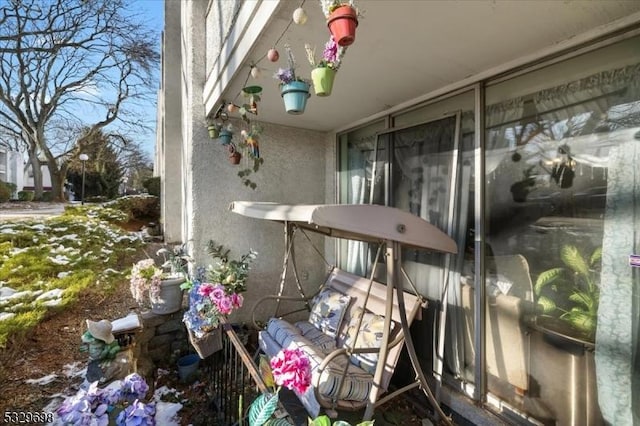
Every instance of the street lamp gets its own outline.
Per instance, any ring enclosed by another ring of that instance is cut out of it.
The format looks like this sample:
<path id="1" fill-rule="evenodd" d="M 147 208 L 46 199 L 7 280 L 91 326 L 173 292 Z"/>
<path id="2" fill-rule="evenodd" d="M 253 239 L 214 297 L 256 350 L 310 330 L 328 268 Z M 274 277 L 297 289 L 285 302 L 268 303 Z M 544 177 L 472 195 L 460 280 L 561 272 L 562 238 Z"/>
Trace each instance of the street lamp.
<path id="1" fill-rule="evenodd" d="M 82 162 L 82 184 L 81 201 L 81 205 L 84 205 L 85 195 L 85 164 L 88 159 L 89 159 L 88 155 L 83 153 L 79 155 L 79 158 Z"/>

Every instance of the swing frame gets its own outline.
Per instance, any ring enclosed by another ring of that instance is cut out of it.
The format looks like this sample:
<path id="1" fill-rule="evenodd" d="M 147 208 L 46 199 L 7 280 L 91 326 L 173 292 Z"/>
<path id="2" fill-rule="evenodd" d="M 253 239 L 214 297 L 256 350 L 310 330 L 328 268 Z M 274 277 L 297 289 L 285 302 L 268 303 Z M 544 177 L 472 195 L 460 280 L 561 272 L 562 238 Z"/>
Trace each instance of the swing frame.
<path id="1" fill-rule="evenodd" d="M 445 415 L 429 386 L 420 365 L 409 330 L 410 324 L 405 303 L 404 281 L 409 284 L 418 298 L 419 294 L 409 277 L 402 267 L 402 247 L 411 247 L 441 253 L 457 253 L 456 242 L 443 232 L 425 220 L 402 210 L 388 206 L 343 204 L 337 205 L 292 205 L 262 202 L 236 201 L 229 206 L 232 212 L 248 217 L 284 223 L 286 248 L 284 256 L 283 269 L 277 295 L 261 299 L 258 303 L 269 298 L 277 300 L 276 314 L 281 301 L 301 298 L 282 297 L 289 264 L 293 257 L 293 241 L 294 229 L 309 230 L 329 237 L 344 238 L 378 244 L 379 249 L 368 281 L 369 289 L 365 299 L 365 307 L 374 279 L 376 266 L 382 255 L 383 246 L 386 271 L 384 322 L 383 336 L 378 355 L 378 360 L 373 378 L 374 384 L 366 404 L 363 420 L 371 420 L 376 407 L 401 394 L 416 387 L 422 390 L 435 410 L 439 418 L 451 425 L 451 420 Z M 401 330 L 398 334 L 405 345 L 415 374 L 415 381 L 379 399 L 381 380 L 387 366 L 387 358 L 390 348 L 402 342 L 397 338 L 391 342 L 391 323 L 394 316 L 399 319 Z M 357 349 L 333 351 L 318 368 L 322 368 L 338 355 L 365 352 Z M 299 280 L 294 260 L 292 261 L 294 274 L 299 293 L 308 305 L 310 298 L 305 295 Z M 337 401 L 326 401 L 315 389 L 318 401 L 324 408 L 330 403 L 335 409 Z M 339 385 L 343 384 L 346 367 Z M 416 313 L 411 312 L 411 320 Z"/>

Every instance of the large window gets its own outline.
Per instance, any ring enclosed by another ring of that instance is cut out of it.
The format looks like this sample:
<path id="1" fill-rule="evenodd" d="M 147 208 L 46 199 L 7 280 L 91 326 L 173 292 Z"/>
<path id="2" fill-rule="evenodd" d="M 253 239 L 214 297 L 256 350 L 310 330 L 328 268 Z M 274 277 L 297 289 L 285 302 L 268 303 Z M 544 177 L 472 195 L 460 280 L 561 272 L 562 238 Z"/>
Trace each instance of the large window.
<path id="1" fill-rule="evenodd" d="M 411 328 L 423 368 L 467 384 L 485 376 L 483 401 L 516 423 L 577 425 L 640 424 L 640 268 L 632 267 L 636 255 L 640 254 L 640 38 L 636 37 L 514 78 L 486 85 L 484 111 L 484 148 L 477 152 L 474 130 L 474 95 L 472 91 L 399 114 L 340 137 L 340 203 L 375 203 L 395 206 L 426 219 L 455 238 L 460 249 L 457 256 L 431 256 L 423 252 L 404 251 L 404 268 L 425 297 L 442 302 L 444 308 L 444 352 L 432 338 L 438 328 L 438 319 L 418 322 Z M 371 248 L 355 241 L 341 246 L 341 267 L 365 276 L 371 263 Z M 473 208 L 477 200 L 484 200 L 484 253 L 475 252 L 477 214 Z M 474 268 L 484 264 L 484 333 L 476 333 L 480 275 Z M 485 176 L 476 179 L 476 153 L 484 158 Z M 484 372 L 475 363 L 480 350 L 485 361 Z M 483 334 L 486 346 L 481 347 L 476 339 Z"/>
<path id="2" fill-rule="evenodd" d="M 638 278 L 629 266 L 629 255 L 640 249 L 640 39 L 636 38 L 487 88 L 486 127 L 486 166 L 487 268 L 487 294 L 491 295 L 487 328 L 487 363 L 489 390 L 518 410 L 541 420 L 567 424 L 599 424 L 603 417 L 612 424 L 632 424 L 639 412 L 637 348 L 639 300 Z"/>

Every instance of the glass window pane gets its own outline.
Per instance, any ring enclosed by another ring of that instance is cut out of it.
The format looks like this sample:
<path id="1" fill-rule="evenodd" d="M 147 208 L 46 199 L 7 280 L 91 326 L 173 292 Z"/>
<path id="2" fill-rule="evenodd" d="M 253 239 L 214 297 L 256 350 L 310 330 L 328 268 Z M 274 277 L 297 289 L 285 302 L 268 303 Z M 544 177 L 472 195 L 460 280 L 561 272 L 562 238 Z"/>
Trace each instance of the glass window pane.
<path id="1" fill-rule="evenodd" d="M 486 354 L 489 391 L 506 401 L 515 409 L 543 421 L 552 420 L 560 424 L 599 424 L 605 417 L 610 424 L 621 424 L 622 416 L 631 416 L 633 395 L 631 375 L 637 350 L 638 298 L 632 298 L 632 273 L 628 265 L 628 255 L 638 251 L 640 224 L 640 176 L 636 172 L 640 159 L 640 40 L 636 38 L 487 88 L 486 141 L 487 293 Z M 595 369 L 598 356 L 603 366 L 618 363 L 616 368 Z M 625 354 L 624 360 L 612 353 L 619 350 Z"/>

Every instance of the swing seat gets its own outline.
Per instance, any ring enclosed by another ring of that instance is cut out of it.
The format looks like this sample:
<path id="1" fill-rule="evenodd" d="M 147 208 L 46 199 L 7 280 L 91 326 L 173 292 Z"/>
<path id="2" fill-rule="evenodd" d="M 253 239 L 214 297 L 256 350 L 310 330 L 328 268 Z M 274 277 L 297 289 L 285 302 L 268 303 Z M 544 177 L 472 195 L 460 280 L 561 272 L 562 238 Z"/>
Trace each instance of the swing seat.
<path id="1" fill-rule="evenodd" d="M 369 404 L 369 395 L 374 387 L 379 387 L 378 398 L 386 392 L 404 343 L 398 301 L 394 292 L 388 352 L 381 374 L 375 375 L 382 337 L 387 294 L 387 285 L 334 268 L 315 297 L 297 299 L 301 304 L 310 303 L 311 311 L 308 320 L 292 323 L 283 318 L 271 318 L 267 323 L 266 328 L 259 333 L 260 349 L 270 358 L 276 355 L 283 348 L 291 349 L 298 348 L 304 351 L 309 357 L 312 368 L 312 386 L 303 394 L 296 394 L 312 418 L 317 417 L 322 408 L 358 410 Z M 405 292 L 404 299 L 409 326 L 420 311 L 423 301 L 415 295 Z M 268 296 L 258 301 L 254 310 L 263 302 L 283 300 L 292 301 L 291 297 Z"/>

